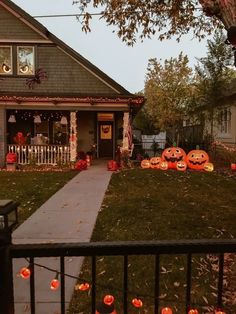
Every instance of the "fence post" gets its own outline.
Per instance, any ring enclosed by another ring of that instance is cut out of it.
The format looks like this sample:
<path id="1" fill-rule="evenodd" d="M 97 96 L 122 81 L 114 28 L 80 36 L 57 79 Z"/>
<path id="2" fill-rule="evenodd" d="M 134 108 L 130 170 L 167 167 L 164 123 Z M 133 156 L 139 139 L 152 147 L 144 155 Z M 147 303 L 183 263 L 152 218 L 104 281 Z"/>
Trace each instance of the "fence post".
<path id="1" fill-rule="evenodd" d="M 5 239 L 0 238 L 0 292 L 0 313 L 9 314 L 14 314 L 14 306 L 13 285 L 12 260 L 10 256 L 10 249 L 9 249 L 11 242 L 11 236 L 9 236 Z"/>

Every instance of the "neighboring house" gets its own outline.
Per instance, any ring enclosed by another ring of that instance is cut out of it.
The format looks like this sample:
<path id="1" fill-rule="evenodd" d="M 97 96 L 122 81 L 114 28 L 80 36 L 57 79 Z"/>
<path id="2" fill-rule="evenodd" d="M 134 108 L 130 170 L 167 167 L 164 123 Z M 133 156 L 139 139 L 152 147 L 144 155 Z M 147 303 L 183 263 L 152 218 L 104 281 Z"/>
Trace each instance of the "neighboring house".
<path id="1" fill-rule="evenodd" d="M 143 104 L 144 98 L 130 93 L 100 70 L 52 34 L 41 24 L 15 4 L 9 0 L 0 0 L 0 166 L 4 165 L 7 152 L 17 152 L 19 163 L 27 163 L 31 161 L 38 163 L 52 163 L 76 161 L 78 151 L 86 152 L 96 148 L 96 154 L 98 158 L 114 158 L 115 151 L 118 144 L 124 149 L 129 149 L 128 129 L 131 119 Z"/>

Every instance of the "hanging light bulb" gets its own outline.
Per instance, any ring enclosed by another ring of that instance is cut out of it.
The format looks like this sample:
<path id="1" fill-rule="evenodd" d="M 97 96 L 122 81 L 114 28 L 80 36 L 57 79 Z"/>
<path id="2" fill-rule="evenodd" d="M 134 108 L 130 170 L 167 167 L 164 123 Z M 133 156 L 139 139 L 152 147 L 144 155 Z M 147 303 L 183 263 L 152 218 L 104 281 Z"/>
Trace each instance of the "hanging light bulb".
<path id="1" fill-rule="evenodd" d="M 60 285 L 60 281 L 58 280 L 59 274 L 57 271 L 55 278 L 51 281 L 50 285 L 50 289 L 53 290 L 57 290 L 58 289 Z"/>
<path id="2" fill-rule="evenodd" d="M 67 125 L 68 124 L 67 117 L 66 116 L 62 116 L 61 119 L 60 124 L 63 125 Z"/>
<path id="3" fill-rule="evenodd" d="M 198 310 L 196 309 L 190 309 L 188 313 L 189 314 L 199 314 Z"/>
<path id="4" fill-rule="evenodd" d="M 16 123 L 16 119 L 14 114 L 13 114 L 9 116 L 8 122 L 11 123 Z"/>
<path id="5" fill-rule="evenodd" d="M 166 307 L 162 309 L 161 314 L 172 314 L 173 313 L 171 308 L 167 307 Z"/>
<path id="6" fill-rule="evenodd" d="M 141 308 L 143 305 L 143 304 L 142 300 L 138 298 L 134 298 L 132 301 L 133 306 L 137 308 Z"/>
<path id="7" fill-rule="evenodd" d="M 110 305 L 113 304 L 114 300 L 114 297 L 111 295 L 106 295 L 103 300 L 103 301 L 106 305 Z"/>
<path id="8" fill-rule="evenodd" d="M 217 310 L 216 309 L 215 314 L 225 314 L 227 313 L 222 310 Z"/>
<path id="9" fill-rule="evenodd" d="M 90 287 L 89 283 L 83 283 L 79 285 L 78 288 L 80 291 L 85 291 L 89 289 Z"/>
<path id="10" fill-rule="evenodd" d="M 24 279 L 28 279 L 30 277 L 31 273 L 30 266 L 26 267 L 21 268 L 20 273 L 19 271 L 20 276 Z"/>
<path id="11" fill-rule="evenodd" d="M 41 119 L 40 115 L 35 115 L 34 118 L 34 123 L 37 124 L 37 123 L 41 123 Z"/>

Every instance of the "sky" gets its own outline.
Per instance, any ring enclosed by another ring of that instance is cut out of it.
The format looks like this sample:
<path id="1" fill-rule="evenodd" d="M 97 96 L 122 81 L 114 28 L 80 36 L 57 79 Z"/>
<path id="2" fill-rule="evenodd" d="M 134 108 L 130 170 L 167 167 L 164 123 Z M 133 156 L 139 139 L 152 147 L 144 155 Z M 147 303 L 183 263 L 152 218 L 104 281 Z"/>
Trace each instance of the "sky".
<path id="1" fill-rule="evenodd" d="M 132 93 L 141 91 L 144 87 L 145 77 L 147 70 L 148 61 L 150 58 L 165 59 L 178 56 L 181 51 L 189 57 L 190 64 L 193 68 L 196 63 L 196 59 L 206 55 L 206 40 L 200 42 L 196 39 L 193 39 L 191 35 L 184 36 L 180 43 L 173 39 L 160 42 L 156 37 L 144 40 L 144 42 L 139 41 L 132 47 L 128 46 L 113 32 L 111 27 L 107 26 L 105 22 L 94 16 L 91 26 L 93 32 L 85 34 L 81 29 L 81 24 L 77 21 L 75 17 L 62 17 L 58 18 L 36 18 L 41 23 L 52 33 L 62 40 L 68 45 L 75 50 L 126 89 Z M 72 4 L 73 0 L 13 0 L 15 3 L 32 16 L 60 14 L 76 14 L 80 13 L 78 6 Z"/>

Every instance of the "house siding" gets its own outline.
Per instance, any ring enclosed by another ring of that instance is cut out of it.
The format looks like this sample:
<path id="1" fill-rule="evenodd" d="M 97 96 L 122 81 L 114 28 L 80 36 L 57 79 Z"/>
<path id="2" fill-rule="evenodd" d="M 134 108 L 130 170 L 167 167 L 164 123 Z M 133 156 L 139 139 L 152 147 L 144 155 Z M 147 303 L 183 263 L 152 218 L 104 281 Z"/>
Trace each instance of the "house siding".
<path id="1" fill-rule="evenodd" d="M 6 148 L 6 144 L 5 140 L 6 134 L 6 113 L 5 109 L 1 109 L 0 107 L 0 167 L 4 166 L 5 162 Z"/>
<path id="2" fill-rule="evenodd" d="M 14 15 L 8 11 L 2 6 L 0 4 L 0 37 L 1 39 L 16 40 L 34 40 L 36 41 L 40 39 L 44 39 L 41 35 L 32 29 Z"/>

